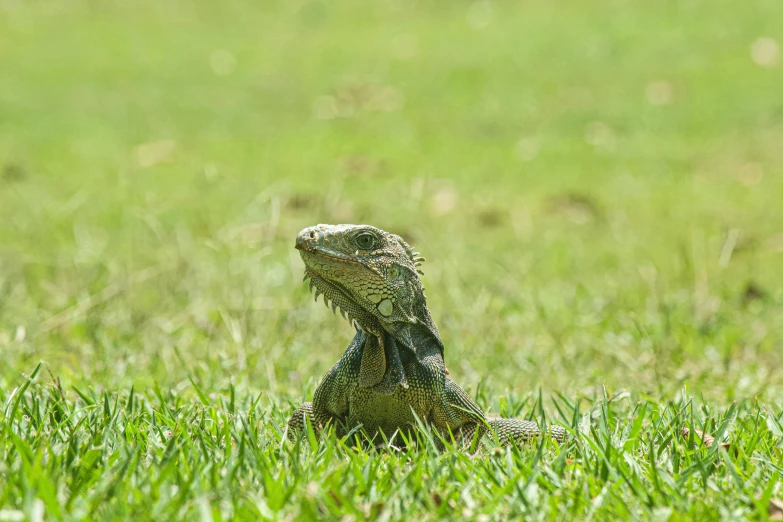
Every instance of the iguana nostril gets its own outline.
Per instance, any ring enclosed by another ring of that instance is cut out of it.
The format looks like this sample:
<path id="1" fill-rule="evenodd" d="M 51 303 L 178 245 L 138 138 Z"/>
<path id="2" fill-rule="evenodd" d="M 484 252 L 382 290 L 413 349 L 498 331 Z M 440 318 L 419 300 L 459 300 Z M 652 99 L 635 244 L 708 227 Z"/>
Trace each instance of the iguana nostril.
<path id="1" fill-rule="evenodd" d="M 296 243 L 295 247 L 300 250 L 305 251 L 309 250 L 313 247 L 314 240 L 317 240 L 318 235 L 317 231 L 310 227 L 308 227 L 299 232 L 296 239 Z"/>

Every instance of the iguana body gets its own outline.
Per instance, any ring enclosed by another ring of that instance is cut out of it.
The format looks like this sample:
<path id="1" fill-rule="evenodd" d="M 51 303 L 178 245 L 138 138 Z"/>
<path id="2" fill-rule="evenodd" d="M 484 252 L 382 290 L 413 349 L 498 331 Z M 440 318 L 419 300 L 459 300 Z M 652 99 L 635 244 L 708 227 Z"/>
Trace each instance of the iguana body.
<path id="1" fill-rule="evenodd" d="M 305 403 L 296 410 L 289 421 L 289 433 L 302 432 L 307 418 L 317 431 L 330 424 L 341 434 L 359 425 L 371 436 L 381 432 L 389 438 L 399 431 L 409 431 L 417 425 L 416 417 L 445 436 L 470 444 L 490 428 L 502 443 L 525 441 L 541 433 L 534 422 L 516 419 L 488 419 L 468 394 L 448 377 L 443 355 L 444 349 L 438 330 L 429 313 L 417 266 L 423 261 L 400 237 L 366 225 L 319 225 L 302 230 L 297 237 L 296 244 L 305 265 L 305 279 L 309 278 L 317 296 L 323 293 L 325 302 L 331 301 L 333 310 L 339 309 L 357 328 L 356 335 L 341 358 L 318 385 L 312 403 Z M 550 431 L 560 441 L 565 433 L 559 426 Z"/>

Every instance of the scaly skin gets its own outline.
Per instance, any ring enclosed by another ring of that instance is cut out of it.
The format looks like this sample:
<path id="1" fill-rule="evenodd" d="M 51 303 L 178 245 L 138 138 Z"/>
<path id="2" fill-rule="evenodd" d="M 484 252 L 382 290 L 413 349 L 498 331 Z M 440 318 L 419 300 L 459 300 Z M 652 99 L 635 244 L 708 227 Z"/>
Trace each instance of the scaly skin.
<path id="1" fill-rule="evenodd" d="M 437 328 L 430 315 L 417 267 L 423 261 L 401 237 L 367 225 L 319 225 L 301 230 L 295 242 L 305 265 L 305 279 L 309 278 L 317 300 L 320 294 L 355 325 L 357 333 L 341 358 L 330 370 L 316 389 L 312 403 L 308 402 L 296 409 L 289 421 L 289 434 L 294 437 L 305 429 L 305 419 L 309 420 L 317 432 L 331 424 L 340 436 L 359 425 L 372 437 L 381 432 L 389 438 L 401 431 L 408 432 L 416 427 L 416 417 L 443 435 L 473 448 L 482 436 L 496 436 L 502 444 L 525 442 L 541 433 L 535 422 L 517 419 L 488 419 L 468 394 L 448 377 L 444 361 L 444 348 Z M 562 440 L 565 432 L 562 427 L 555 426 L 549 431 L 554 438 Z"/>

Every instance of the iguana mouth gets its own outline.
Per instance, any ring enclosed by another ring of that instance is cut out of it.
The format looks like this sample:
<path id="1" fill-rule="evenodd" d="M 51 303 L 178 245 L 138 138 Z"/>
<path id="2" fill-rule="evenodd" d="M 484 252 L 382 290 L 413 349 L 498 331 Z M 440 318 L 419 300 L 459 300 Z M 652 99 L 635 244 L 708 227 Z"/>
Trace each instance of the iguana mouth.
<path id="1" fill-rule="evenodd" d="M 341 262 L 345 262 L 364 266 L 362 263 L 341 252 L 320 246 L 313 246 L 309 247 L 297 245 L 296 248 L 300 251 L 304 261 L 307 265 L 307 256 L 321 257 L 335 260 Z"/>

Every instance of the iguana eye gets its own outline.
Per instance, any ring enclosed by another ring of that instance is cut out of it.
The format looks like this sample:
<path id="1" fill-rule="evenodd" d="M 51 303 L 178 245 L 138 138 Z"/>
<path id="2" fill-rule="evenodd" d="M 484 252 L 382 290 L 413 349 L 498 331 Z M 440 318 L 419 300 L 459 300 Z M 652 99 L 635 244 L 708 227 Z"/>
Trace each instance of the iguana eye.
<path id="1" fill-rule="evenodd" d="M 356 236 L 355 241 L 358 247 L 364 250 L 369 250 L 373 248 L 375 244 L 375 238 L 372 234 L 368 233 L 363 233 Z"/>

